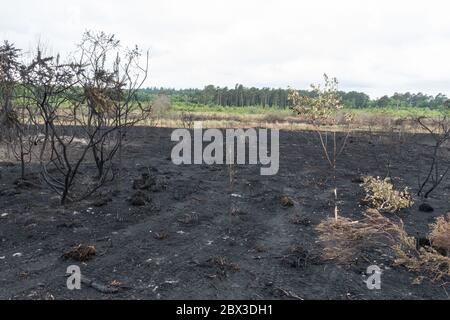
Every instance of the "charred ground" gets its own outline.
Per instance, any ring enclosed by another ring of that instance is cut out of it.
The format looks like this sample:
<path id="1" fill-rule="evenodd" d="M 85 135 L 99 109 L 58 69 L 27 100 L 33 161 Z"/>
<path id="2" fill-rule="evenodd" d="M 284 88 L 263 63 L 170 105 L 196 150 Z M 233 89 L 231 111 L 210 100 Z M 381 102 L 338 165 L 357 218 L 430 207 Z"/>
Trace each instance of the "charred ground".
<path id="1" fill-rule="evenodd" d="M 392 265 L 392 251 L 382 247 L 364 254 L 364 258 L 344 264 L 323 260 L 315 229 L 321 220 L 332 215 L 332 181 L 315 132 L 280 132 L 280 170 L 277 176 L 260 177 L 258 166 L 235 166 L 234 183 L 230 186 L 229 167 L 200 165 L 175 166 L 171 161 L 170 129 L 138 127 L 130 131 L 124 153 L 122 179 L 110 185 L 90 199 L 60 207 L 58 199 L 40 180 L 38 174 L 29 173 L 27 181 L 17 181 L 21 166 L 5 158 L 0 164 L 0 298 L 7 299 L 297 299 L 447 299 L 450 286 L 443 281 L 433 282 L 425 278 L 420 285 L 412 283 L 420 275 Z M 339 205 L 341 215 L 355 219 L 361 218 L 364 208 L 359 201 L 364 196 L 359 184 L 359 177 L 364 174 L 391 176 L 395 185 L 411 187 L 413 195 L 417 188 L 417 169 L 424 165 L 421 155 L 431 152 L 424 134 L 370 133 L 352 133 L 338 167 Z M 425 213 L 418 210 L 420 200 L 411 208 L 389 217 L 396 220 L 402 219 L 409 234 L 424 238 L 435 217 L 449 213 L 450 184 L 447 179 L 432 196 L 429 202 L 434 208 L 433 212 Z M 117 288 L 115 294 L 86 283 L 80 291 L 69 291 L 66 286 L 66 267 L 74 264 L 79 265 L 84 276 L 104 286 Z M 383 269 L 381 290 L 369 291 L 363 281 L 366 268 L 374 263 Z M 64 254 L 81 244 L 94 246 L 96 252 L 82 263 Z M 82 172 L 87 175 L 95 170 L 94 166 L 85 166 Z M 36 164 L 30 170 L 38 172 Z"/>

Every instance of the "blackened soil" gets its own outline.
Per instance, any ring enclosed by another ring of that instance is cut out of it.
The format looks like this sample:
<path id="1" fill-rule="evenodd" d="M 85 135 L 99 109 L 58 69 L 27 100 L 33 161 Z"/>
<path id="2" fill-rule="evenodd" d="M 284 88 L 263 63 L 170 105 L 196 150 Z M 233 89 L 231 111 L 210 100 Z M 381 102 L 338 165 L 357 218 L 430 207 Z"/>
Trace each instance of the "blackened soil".
<path id="1" fill-rule="evenodd" d="M 314 132 L 280 132 L 280 172 L 274 176 L 259 176 L 259 166 L 235 166 L 234 183 L 230 185 L 228 166 L 187 165 L 176 166 L 169 160 L 173 144 L 170 140 L 171 129 L 134 128 L 128 138 L 123 162 L 125 169 L 120 184 L 114 183 L 90 199 L 62 207 L 52 191 L 41 182 L 37 174 L 30 174 L 30 184 L 15 183 L 20 171 L 19 164 L 5 158 L 0 164 L 0 299 L 292 299 L 299 297 L 306 299 L 448 299 L 449 285 L 424 279 L 421 284 L 412 284 L 419 275 L 392 265 L 393 258 L 390 250 L 381 247 L 348 264 L 339 264 L 322 259 L 322 248 L 315 227 L 321 220 L 332 215 L 332 180 Z M 425 155 L 431 151 L 426 136 L 415 135 L 354 133 L 338 164 L 339 205 L 342 216 L 360 219 L 364 210 L 359 201 L 363 195 L 357 179 L 363 174 L 391 176 L 397 187 L 408 186 L 417 193 L 417 170 L 426 166 Z M 391 217 L 403 220 L 410 234 L 425 238 L 430 223 L 438 216 L 450 212 L 448 178 L 429 200 L 435 211 L 427 213 L 419 212 L 419 199 L 413 207 Z M 86 284 L 79 290 L 69 291 L 66 286 L 66 268 L 77 264 L 85 277 L 105 286 L 113 284 L 119 289 L 117 293 L 102 292 Z M 97 254 L 85 263 L 63 259 L 63 253 L 80 244 L 95 246 Z M 383 269 L 381 290 L 368 290 L 364 281 L 366 268 L 374 263 Z M 135 181 L 143 175 L 155 179 L 148 185 Z M 85 174 L 90 174 L 92 166 L 83 168 Z M 30 171 L 38 171 L 35 164 Z"/>

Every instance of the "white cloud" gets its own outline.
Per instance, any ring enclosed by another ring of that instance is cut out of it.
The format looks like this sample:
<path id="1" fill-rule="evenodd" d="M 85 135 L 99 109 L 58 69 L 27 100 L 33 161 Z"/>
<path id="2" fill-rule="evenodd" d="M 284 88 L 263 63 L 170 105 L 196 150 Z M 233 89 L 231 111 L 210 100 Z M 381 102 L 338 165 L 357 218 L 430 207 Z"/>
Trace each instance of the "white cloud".
<path id="1" fill-rule="evenodd" d="M 238 82 L 248 86 L 273 86 L 306 88 L 309 83 L 320 81 L 324 72 L 337 77 L 345 90 L 363 90 L 375 96 L 405 91 L 421 91 L 433 94 L 443 92 L 450 95 L 450 21 L 447 16 L 450 8 L 448 1 L 431 0 L 427 1 L 349 0 L 334 1 L 330 0 L 299 1 L 293 0 L 225 0 L 219 1 L 197 0 L 185 1 L 93 0 L 68 1 L 46 0 L 36 1 L 16 0 L 3 4 L 0 13 L 0 37 L 14 42 L 23 49 L 30 49 L 38 39 L 52 45 L 54 51 L 71 51 L 85 29 L 99 30 L 114 33 L 127 45 L 137 44 L 151 50 L 151 75 L 147 86 L 188 87 L 201 87 L 208 84 L 233 86 Z"/>

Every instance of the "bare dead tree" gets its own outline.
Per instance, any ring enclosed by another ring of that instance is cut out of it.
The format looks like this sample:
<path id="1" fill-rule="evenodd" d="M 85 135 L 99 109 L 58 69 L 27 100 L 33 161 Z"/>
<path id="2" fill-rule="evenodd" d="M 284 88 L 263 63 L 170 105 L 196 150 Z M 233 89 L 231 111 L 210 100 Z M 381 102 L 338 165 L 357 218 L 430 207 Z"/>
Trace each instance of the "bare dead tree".
<path id="1" fill-rule="evenodd" d="M 11 131 L 19 125 L 18 119 L 13 107 L 13 105 L 17 89 L 17 82 L 20 69 L 20 65 L 19 60 L 20 50 L 10 43 L 6 41 L 0 46 L 0 141 L 9 142 L 12 136 Z"/>
<path id="2" fill-rule="evenodd" d="M 24 91 L 20 81 L 25 68 L 21 60 L 21 51 L 8 42 L 5 42 L 0 48 L 0 99 L 1 103 L 0 112 L 0 135 L 2 142 L 6 145 L 8 152 L 13 154 L 16 159 L 21 162 L 21 179 L 25 180 L 25 168 L 27 163 L 31 162 L 33 150 L 37 143 L 39 130 L 34 120 L 34 112 L 33 107 L 23 95 Z"/>
<path id="3" fill-rule="evenodd" d="M 137 90 L 141 87 L 147 76 L 148 64 L 148 54 L 143 68 L 139 63 L 141 55 L 138 48 L 127 51 L 119 51 L 119 43 L 115 38 L 104 33 L 94 34 L 86 32 L 79 47 L 78 56 L 69 63 L 62 63 L 60 57 L 44 56 L 40 47 L 31 63 L 22 71 L 22 80 L 28 100 L 33 102 L 38 110 L 42 128 L 43 141 L 39 156 L 44 181 L 61 197 L 61 203 L 86 199 L 100 188 L 115 178 L 114 159 L 116 154 L 121 152 L 122 142 L 129 128 L 146 117 L 150 112 L 136 100 Z M 92 158 L 95 163 L 98 172 L 93 178 L 83 170 L 90 162 Z"/>
<path id="4" fill-rule="evenodd" d="M 70 198 L 70 192 L 73 186 L 81 164 L 86 156 L 84 152 L 74 162 L 70 153 L 75 137 L 73 128 L 77 107 L 71 98 L 70 91 L 75 89 L 76 81 L 75 75 L 80 70 L 79 66 L 60 63 L 60 57 L 43 56 L 43 49 L 39 45 L 32 60 L 24 69 L 22 73 L 22 80 L 27 100 L 37 108 L 42 125 L 42 145 L 39 154 L 39 161 L 41 165 L 43 179 L 61 198 L 62 205 Z"/>
<path id="5" fill-rule="evenodd" d="M 148 72 L 148 51 L 141 65 L 142 54 L 137 46 L 131 50 L 122 50 L 119 42 L 114 35 L 109 35 L 102 32 L 98 33 L 85 32 L 81 43 L 78 47 L 80 56 L 76 63 L 83 66 L 82 72 L 78 73 L 78 79 L 83 91 L 83 111 L 78 119 L 81 126 L 90 140 L 94 141 L 92 148 L 92 154 L 97 167 L 97 178 L 101 179 L 106 175 L 111 174 L 114 165 L 113 160 L 118 152 L 119 171 L 120 173 L 122 153 L 121 153 L 123 142 L 129 128 L 150 116 L 150 107 L 144 107 L 137 99 L 137 91 L 146 80 Z"/>
<path id="6" fill-rule="evenodd" d="M 444 147 L 446 143 L 450 141 L 450 122 L 446 115 L 435 119 L 428 119 L 429 123 L 426 123 L 426 119 L 423 117 L 418 118 L 417 121 L 422 128 L 429 133 L 433 140 L 432 151 L 424 177 L 423 178 L 420 171 L 418 175 L 418 183 L 419 185 L 418 196 L 427 199 L 432 192 L 440 185 L 450 171 L 450 164 L 448 161 L 448 151 L 446 155 L 443 147 Z"/>

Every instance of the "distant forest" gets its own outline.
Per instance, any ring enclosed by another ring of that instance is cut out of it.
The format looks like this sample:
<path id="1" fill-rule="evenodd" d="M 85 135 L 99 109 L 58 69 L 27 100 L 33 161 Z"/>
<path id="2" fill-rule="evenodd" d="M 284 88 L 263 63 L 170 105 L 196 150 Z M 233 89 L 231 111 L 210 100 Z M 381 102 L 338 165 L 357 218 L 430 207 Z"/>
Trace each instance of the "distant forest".
<path id="1" fill-rule="evenodd" d="M 165 95 L 171 98 L 175 102 L 179 102 L 191 104 L 241 107 L 252 106 L 272 107 L 274 108 L 285 109 L 290 107 L 288 97 L 289 89 L 257 88 L 253 87 L 249 88 L 239 84 L 233 88 L 219 87 L 209 85 L 202 89 L 183 89 L 151 88 L 141 89 L 138 94 L 142 100 L 146 100 L 151 99 L 158 95 Z M 365 108 L 369 107 L 388 108 L 405 108 L 409 107 L 430 108 L 432 109 L 444 107 L 450 107 L 450 100 L 446 95 L 440 94 L 433 96 L 421 93 L 396 93 L 391 96 L 384 96 L 378 99 L 372 99 L 365 93 L 353 91 L 347 92 L 340 91 L 342 102 L 345 107 L 352 108 Z M 314 92 L 306 90 L 297 90 L 303 95 L 314 96 Z"/>

